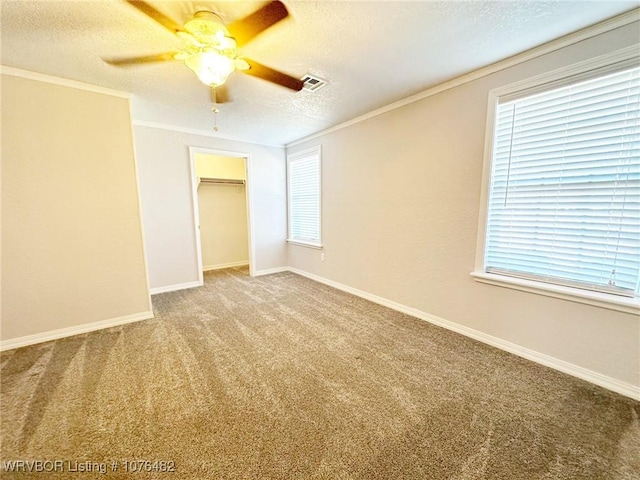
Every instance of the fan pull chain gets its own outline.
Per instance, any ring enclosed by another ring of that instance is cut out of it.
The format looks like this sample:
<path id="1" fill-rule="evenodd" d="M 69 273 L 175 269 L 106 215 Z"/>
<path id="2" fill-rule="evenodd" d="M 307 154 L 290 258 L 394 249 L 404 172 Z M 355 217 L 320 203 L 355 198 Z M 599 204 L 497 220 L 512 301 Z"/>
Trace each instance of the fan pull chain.
<path id="1" fill-rule="evenodd" d="M 217 105 L 217 96 L 216 89 L 215 87 L 211 87 L 212 92 L 213 106 L 211 110 L 212 110 L 214 117 L 214 125 L 213 130 L 217 132 L 219 129 L 217 125 L 217 114 L 219 113 L 219 109 Z"/>
<path id="2" fill-rule="evenodd" d="M 212 107 L 212 111 L 214 115 L 214 125 L 213 129 L 214 131 L 218 131 L 219 129 L 217 125 L 217 114 L 219 113 L 219 109 L 215 105 Z"/>

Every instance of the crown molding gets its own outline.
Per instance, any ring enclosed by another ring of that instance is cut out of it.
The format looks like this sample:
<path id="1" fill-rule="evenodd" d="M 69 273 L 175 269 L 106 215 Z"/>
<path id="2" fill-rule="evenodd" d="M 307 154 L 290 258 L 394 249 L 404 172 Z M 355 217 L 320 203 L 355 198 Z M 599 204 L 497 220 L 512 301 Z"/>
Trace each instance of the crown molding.
<path id="1" fill-rule="evenodd" d="M 12 76 L 46 83 L 92 92 L 112 96 L 124 98 L 131 100 L 132 96 L 130 93 L 116 90 L 91 84 L 54 76 L 26 70 L 0 65 L 0 73 L 3 75 Z"/>
<path id="2" fill-rule="evenodd" d="M 142 127 L 158 129 L 193 135 L 203 136 L 214 139 L 237 142 L 249 145 L 254 145 L 262 147 L 281 148 L 285 148 L 284 144 L 266 144 L 251 142 L 232 136 L 226 136 L 204 130 L 193 129 L 167 124 L 154 122 L 150 122 L 138 120 L 133 120 L 133 125 Z"/>
<path id="3" fill-rule="evenodd" d="M 286 144 L 285 148 L 289 148 L 362 122 L 402 107 L 495 73 L 572 45 L 635 22 L 640 22 L 640 8 L 639 8 L 598 23 L 508 58 L 460 76 L 403 99 L 318 132 Z"/>
<path id="4" fill-rule="evenodd" d="M 0 65 L 0 74 L 4 75 L 11 76 L 52 84 L 116 97 L 125 98 L 131 101 L 135 101 L 134 96 L 130 93 L 64 78 L 21 69 Z M 159 129 L 225 140 L 267 147 L 284 148 L 284 144 L 260 144 L 250 142 L 237 138 L 215 134 L 204 130 L 186 128 L 173 125 L 151 122 L 140 121 L 134 119 L 131 123 L 135 126 L 140 126 Z"/>
<path id="5" fill-rule="evenodd" d="M 157 122 L 151 122 L 138 120 L 134 119 L 132 123 L 134 126 L 138 126 L 150 128 L 166 130 L 193 135 L 196 135 L 214 138 L 222 138 L 222 137 L 206 130 L 202 130 L 183 127 L 175 125 L 168 124 Z"/>

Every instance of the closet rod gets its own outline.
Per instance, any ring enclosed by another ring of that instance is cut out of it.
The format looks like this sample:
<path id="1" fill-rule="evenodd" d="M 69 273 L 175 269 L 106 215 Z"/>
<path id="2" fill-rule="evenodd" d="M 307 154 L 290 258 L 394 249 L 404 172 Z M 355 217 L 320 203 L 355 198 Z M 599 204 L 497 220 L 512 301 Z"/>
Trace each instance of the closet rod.
<path id="1" fill-rule="evenodd" d="M 240 185 L 245 185 L 245 180 L 233 179 L 212 178 L 206 177 L 200 177 L 200 183 L 215 184 L 219 184 Z"/>

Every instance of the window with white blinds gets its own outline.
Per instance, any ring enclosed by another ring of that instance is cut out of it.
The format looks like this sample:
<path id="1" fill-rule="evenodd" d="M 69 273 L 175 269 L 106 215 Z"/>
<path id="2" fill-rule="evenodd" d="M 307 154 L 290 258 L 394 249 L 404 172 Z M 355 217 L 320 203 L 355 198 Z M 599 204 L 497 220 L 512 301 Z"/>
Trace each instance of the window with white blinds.
<path id="1" fill-rule="evenodd" d="M 640 68 L 629 68 L 576 81 L 543 91 L 500 97 L 496 108 L 484 257 L 485 272 L 631 297 L 638 297 L 640 275 Z"/>
<path id="2" fill-rule="evenodd" d="M 320 147 L 318 147 L 292 155 L 288 157 L 288 222 L 289 228 L 288 241 L 317 246 L 321 246 L 321 220 L 320 216 L 321 204 L 321 164 Z"/>

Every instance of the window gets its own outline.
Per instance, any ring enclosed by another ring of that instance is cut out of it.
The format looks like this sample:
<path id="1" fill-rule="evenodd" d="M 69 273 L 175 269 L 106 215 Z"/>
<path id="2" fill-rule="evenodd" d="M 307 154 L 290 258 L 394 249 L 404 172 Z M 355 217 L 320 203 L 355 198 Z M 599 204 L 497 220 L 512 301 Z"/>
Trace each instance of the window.
<path id="1" fill-rule="evenodd" d="M 321 160 L 320 146 L 288 156 L 288 223 L 289 227 L 288 236 L 288 242 L 296 243 L 314 247 L 321 247 Z"/>
<path id="2" fill-rule="evenodd" d="M 494 95 L 494 117 L 490 153 L 491 165 L 487 198 L 485 233 L 479 277 L 485 279 L 497 276 L 509 283 L 509 278 L 568 288 L 575 294 L 595 292 L 610 296 L 638 298 L 640 279 L 640 68 L 623 62 L 615 65 L 549 82 L 547 78 L 538 86 Z"/>

